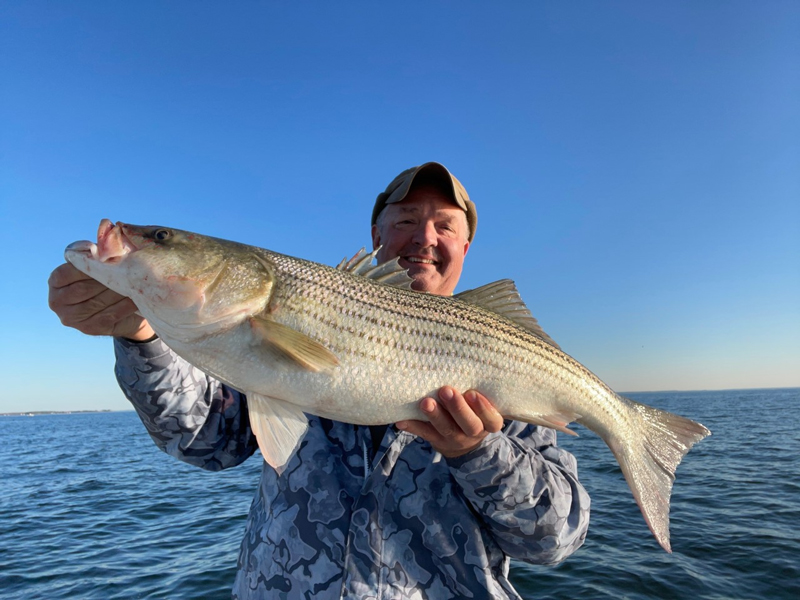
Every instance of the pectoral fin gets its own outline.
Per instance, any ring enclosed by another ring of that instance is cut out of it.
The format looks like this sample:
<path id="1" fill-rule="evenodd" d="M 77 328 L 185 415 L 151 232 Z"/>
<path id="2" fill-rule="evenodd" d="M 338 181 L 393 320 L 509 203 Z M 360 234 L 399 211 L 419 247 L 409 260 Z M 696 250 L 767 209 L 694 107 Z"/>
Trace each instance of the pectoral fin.
<path id="1" fill-rule="evenodd" d="M 292 360 L 307 370 L 315 372 L 331 372 L 338 364 L 338 358 L 321 344 L 310 338 L 304 334 L 284 325 L 263 317 L 252 317 L 250 320 L 251 328 L 255 336 L 272 350 Z"/>
<path id="2" fill-rule="evenodd" d="M 296 450 L 308 427 L 308 420 L 300 408 L 283 401 L 253 393 L 246 393 L 251 428 L 257 439 L 259 448 L 266 462 L 272 466 L 280 474 Z"/>

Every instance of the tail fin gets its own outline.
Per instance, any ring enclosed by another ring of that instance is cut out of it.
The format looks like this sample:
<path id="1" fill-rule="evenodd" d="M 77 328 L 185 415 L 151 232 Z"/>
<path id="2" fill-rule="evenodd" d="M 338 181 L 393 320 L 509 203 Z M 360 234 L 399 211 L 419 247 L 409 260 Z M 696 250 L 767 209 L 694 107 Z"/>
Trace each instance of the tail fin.
<path id="1" fill-rule="evenodd" d="M 626 399 L 619 398 L 630 408 L 639 427 L 640 436 L 633 440 L 606 440 L 619 463 L 647 524 L 658 542 L 667 552 L 671 552 L 669 537 L 669 505 L 675 471 L 682 458 L 694 444 L 712 433 L 706 427 L 689 419 Z"/>

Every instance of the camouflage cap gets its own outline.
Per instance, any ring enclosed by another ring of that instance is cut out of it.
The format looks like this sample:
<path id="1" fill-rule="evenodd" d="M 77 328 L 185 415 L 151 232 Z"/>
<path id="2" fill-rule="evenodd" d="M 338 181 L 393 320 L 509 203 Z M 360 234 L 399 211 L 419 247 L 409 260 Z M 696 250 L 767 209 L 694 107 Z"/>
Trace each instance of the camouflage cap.
<path id="1" fill-rule="evenodd" d="M 400 202 L 407 196 L 415 179 L 419 174 L 424 173 L 426 182 L 439 183 L 448 194 L 456 205 L 465 211 L 469 229 L 469 242 L 473 240 L 477 225 L 477 214 L 475 205 L 470 199 L 463 185 L 441 164 L 437 162 L 428 162 L 406 170 L 401 173 L 387 186 L 386 190 L 377 196 L 372 215 L 371 224 L 375 225 L 379 215 L 387 205 Z"/>

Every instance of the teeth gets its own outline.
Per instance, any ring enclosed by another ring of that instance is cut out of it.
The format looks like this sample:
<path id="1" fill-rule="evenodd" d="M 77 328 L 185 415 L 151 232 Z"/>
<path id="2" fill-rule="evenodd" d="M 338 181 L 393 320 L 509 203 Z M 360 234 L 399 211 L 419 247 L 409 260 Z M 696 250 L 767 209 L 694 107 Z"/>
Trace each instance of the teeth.
<path id="1" fill-rule="evenodd" d="M 435 264 L 435 261 L 430 259 L 425 259 L 413 257 L 408 257 L 406 260 L 409 262 L 415 263 L 430 264 Z"/>

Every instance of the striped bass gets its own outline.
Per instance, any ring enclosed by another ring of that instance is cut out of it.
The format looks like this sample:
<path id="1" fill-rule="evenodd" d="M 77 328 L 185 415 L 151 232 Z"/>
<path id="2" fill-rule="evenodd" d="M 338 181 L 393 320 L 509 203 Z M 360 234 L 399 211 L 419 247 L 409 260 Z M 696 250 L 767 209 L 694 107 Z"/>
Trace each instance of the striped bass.
<path id="1" fill-rule="evenodd" d="M 361 425 L 389 424 L 408 419 L 426 420 L 418 401 L 447 384 L 459 390 L 474 389 L 488 397 L 504 417 L 551 428 L 575 436 L 566 426 L 574 421 L 597 433 L 613 452 L 651 531 L 663 548 L 669 552 L 669 501 L 676 467 L 693 444 L 711 433 L 703 426 L 683 417 L 622 398 L 547 336 L 526 308 L 511 280 L 502 280 L 449 298 L 414 291 L 396 260 L 372 267 L 372 255 L 363 251 L 335 268 L 254 247 L 170 228 L 136 226 L 102 220 L 97 243 L 78 241 L 67 247 L 65 257 L 80 270 L 119 293 L 131 298 L 145 319 L 169 347 L 193 365 L 246 395 L 251 424 L 265 460 L 280 472 L 294 452 L 308 425 L 305 413 Z"/>

